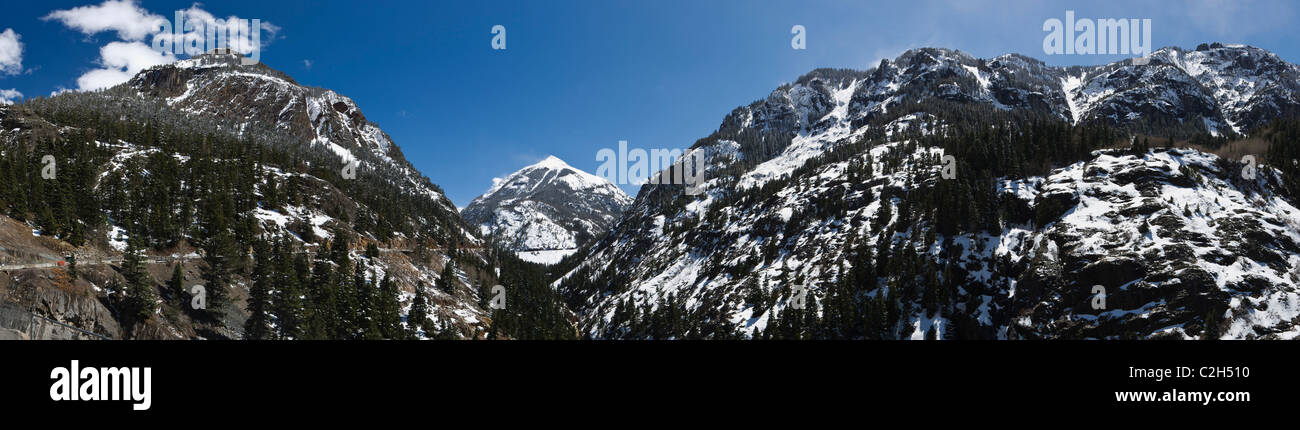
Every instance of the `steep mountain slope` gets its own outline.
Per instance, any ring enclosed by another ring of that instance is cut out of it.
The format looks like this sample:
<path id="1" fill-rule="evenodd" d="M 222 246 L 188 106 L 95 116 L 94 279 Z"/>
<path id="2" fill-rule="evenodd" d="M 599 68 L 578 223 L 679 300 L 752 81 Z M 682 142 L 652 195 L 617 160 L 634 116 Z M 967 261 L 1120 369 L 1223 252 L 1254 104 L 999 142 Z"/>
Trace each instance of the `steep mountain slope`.
<path id="1" fill-rule="evenodd" d="M 1147 65 L 1055 68 L 1015 54 L 982 61 L 954 51 L 930 48 L 910 51 L 869 71 L 817 70 L 726 116 L 718 131 L 691 147 L 707 153 L 708 176 L 703 196 L 688 196 L 676 185 L 646 185 L 610 233 L 582 256 L 582 263 L 554 283 L 583 317 L 583 333 L 596 338 L 790 337 L 801 338 L 962 338 L 1295 337 L 1299 334 L 1300 215 L 1280 173 L 1268 166 L 1247 174 L 1242 164 L 1190 149 L 1150 149 L 1146 135 L 1196 137 L 1235 131 L 1255 131 L 1295 110 L 1295 67 L 1257 48 L 1230 46 L 1187 52 L 1171 47 L 1156 52 Z"/>
<path id="2" fill-rule="evenodd" d="M 515 251 L 527 261 L 554 263 L 605 232 L 632 201 L 620 188 L 604 179 L 576 169 L 554 156 L 549 156 L 538 163 L 525 167 L 494 184 L 489 191 L 473 200 L 460 214 L 469 222 L 479 225 L 483 235 Z"/>
<path id="3" fill-rule="evenodd" d="M 125 84 L 98 93 L 71 92 L 6 108 L 0 115 L 5 159 L 0 164 L 4 190 L 0 200 L 9 216 L 30 226 L 21 233 L 40 237 L 5 242 L 6 263 L 54 262 L 71 253 L 78 257 L 80 276 L 68 276 L 66 268 L 41 268 L 20 264 L 6 271 L 11 282 L 0 282 L 0 300 L 17 303 L 34 313 L 114 337 L 151 338 L 242 338 L 252 323 L 273 336 L 347 338 L 401 335 L 389 329 L 366 328 L 367 322 L 402 317 L 402 327 L 418 336 L 483 337 L 491 328 L 494 312 L 486 307 L 486 287 L 498 282 L 495 261 L 444 194 L 405 160 L 399 148 L 346 97 L 329 90 L 306 87 L 265 65 L 242 66 L 236 56 L 213 53 L 145 70 Z M 194 284 L 229 299 L 203 312 L 188 306 Z M 405 322 L 418 297 L 427 305 L 427 320 L 418 331 L 414 321 Z M 41 177 L 42 156 L 51 154 L 58 164 L 58 178 Z M 142 269 L 129 268 L 129 245 L 146 250 Z M 401 315 L 382 309 L 391 290 Z M 184 285 L 167 282 L 177 266 Z M 128 309 L 157 308 L 152 317 Z M 42 189 L 56 189 L 53 199 L 41 197 Z M 312 317 L 319 327 L 307 328 Z M 287 323 L 298 327 L 286 334 Z"/>

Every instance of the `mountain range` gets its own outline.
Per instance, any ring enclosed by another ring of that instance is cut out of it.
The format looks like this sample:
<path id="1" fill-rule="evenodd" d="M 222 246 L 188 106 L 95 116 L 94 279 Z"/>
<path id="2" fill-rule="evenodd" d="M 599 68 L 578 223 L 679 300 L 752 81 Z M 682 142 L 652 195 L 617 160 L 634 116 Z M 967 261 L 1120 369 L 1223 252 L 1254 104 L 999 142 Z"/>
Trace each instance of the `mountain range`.
<path id="1" fill-rule="evenodd" d="M 401 149 L 348 98 L 330 90 L 305 86 L 266 65 L 241 66 L 236 56 L 211 53 L 143 71 L 126 83 L 100 92 L 69 92 L 0 108 L 0 245 L 6 277 L 0 277 L 0 298 L 32 314 L 112 338 L 596 338 L 625 339 L 834 338 L 861 339 L 989 338 L 1293 338 L 1300 334 L 1300 221 L 1296 212 L 1300 68 L 1256 47 L 1214 44 L 1191 49 L 1163 48 L 1142 59 L 1099 66 L 1056 67 L 1016 53 L 987 59 L 941 48 L 914 49 L 867 70 L 817 69 L 724 116 L 717 130 L 687 148 L 707 160 L 701 194 L 686 194 L 681 185 L 647 184 L 632 199 L 614 185 L 551 157 L 507 176 L 460 211 L 402 156 Z M 214 292 L 212 309 L 193 308 L 195 284 Z M 491 306 L 496 284 L 507 285 L 509 311 Z M 45 154 L 59 163 L 57 179 L 41 176 Z"/>
<path id="2" fill-rule="evenodd" d="M 1247 174 L 1246 164 L 1216 155 L 1284 156 L 1294 141 L 1273 122 L 1296 113 L 1297 67 L 1255 47 L 1213 44 L 1190 51 L 1165 47 L 1139 63 L 1130 61 L 1095 67 L 1053 67 L 1017 54 L 984 60 L 947 49 L 915 49 L 867 71 L 818 69 L 725 116 L 717 131 L 690 148 L 708 153 L 706 192 L 693 198 L 674 185 L 647 185 L 609 234 L 578 257 L 583 261 L 554 283 L 581 318 L 581 331 L 594 338 L 1116 338 L 1295 337 L 1300 316 L 1296 285 L 1300 260 L 1294 188 L 1282 171 L 1266 168 Z M 955 178 L 941 175 L 951 163 Z"/>

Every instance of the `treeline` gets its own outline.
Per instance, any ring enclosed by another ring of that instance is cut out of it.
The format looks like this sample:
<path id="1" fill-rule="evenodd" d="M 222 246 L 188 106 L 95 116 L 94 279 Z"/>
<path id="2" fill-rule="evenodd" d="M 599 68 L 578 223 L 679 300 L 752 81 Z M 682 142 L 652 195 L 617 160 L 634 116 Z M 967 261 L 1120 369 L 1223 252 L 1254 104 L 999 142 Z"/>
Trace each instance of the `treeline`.
<path id="1" fill-rule="evenodd" d="M 773 312 L 764 330 L 754 332 L 754 338 L 761 339 L 905 339 L 916 335 L 914 320 L 940 321 L 920 336 L 927 339 L 989 339 L 997 335 L 989 326 L 980 324 L 980 306 L 986 306 L 981 295 L 1005 288 L 1019 275 L 1009 262 L 1001 259 L 990 262 L 991 277 L 984 283 L 967 281 L 967 272 L 957 261 L 963 250 L 958 246 L 940 243 L 940 256 L 928 255 L 916 251 L 929 247 L 905 235 L 894 241 L 896 231 L 892 228 L 881 233 L 875 247 L 868 246 L 866 240 L 854 240 L 847 245 L 843 259 L 832 276 L 809 284 L 817 287 L 806 294 L 804 308 L 792 308 L 793 292 L 788 289 L 770 292 L 777 296 L 755 302 Z M 995 309 L 989 309 L 986 323 L 995 325 L 1004 322 Z M 779 312 L 772 306 L 779 302 L 787 304 Z M 753 284 L 746 284 L 747 292 Z M 750 292 L 751 297 L 760 293 Z"/>
<path id="2" fill-rule="evenodd" d="M 329 247 L 322 247 L 309 259 L 308 254 L 283 236 L 256 241 L 254 248 L 255 263 L 251 271 L 248 304 L 249 317 L 244 326 L 244 339 L 411 339 L 426 335 L 432 337 L 453 335 L 447 325 L 436 326 L 428 314 L 426 294 L 422 285 L 417 287 L 410 319 L 403 325 L 400 292 L 396 283 L 389 275 L 377 276 L 367 257 L 354 260 L 349 256 L 349 239 L 346 232 L 336 231 Z"/>
<path id="3" fill-rule="evenodd" d="M 512 252 L 499 248 L 492 253 L 494 266 L 500 269 L 498 284 L 502 286 L 501 290 L 493 291 L 494 285 L 483 283 L 479 288 L 480 307 L 491 311 L 492 324 L 487 339 L 577 339 L 574 327 L 576 316 L 570 312 L 548 280 L 551 276 L 543 265 L 528 262 L 518 258 Z"/>
<path id="4" fill-rule="evenodd" d="M 20 221 L 31 221 L 45 234 L 62 237 L 77 247 L 87 242 L 89 235 L 103 224 L 105 217 L 93 192 L 102 165 L 110 158 L 111 151 L 97 146 L 72 144 L 65 140 L 41 136 L 35 138 L 28 144 L 7 145 L 0 150 L 0 209 L 5 215 Z M 1 127 L 12 129 L 7 121 Z"/>
<path id="5" fill-rule="evenodd" d="M 355 180 L 342 178 L 342 162 L 331 152 L 314 147 L 280 131 L 250 127 L 236 130 L 207 118 L 176 113 L 157 102 L 126 94 L 117 94 L 115 89 L 102 92 L 71 92 L 48 98 L 35 98 L 10 108 L 6 128 L 47 121 L 45 129 L 36 130 L 25 154 L 13 154 L 23 162 L 10 164 L 9 176 L 40 177 L 30 160 L 53 154 L 62 174 L 51 182 L 70 181 L 62 186 L 84 206 L 81 216 L 96 212 L 107 213 L 121 227 L 146 236 L 149 246 L 161 249 L 186 237 L 187 231 L 177 226 L 193 225 L 200 200 L 233 200 L 224 218 L 235 219 L 256 208 L 260 195 L 267 210 L 316 203 L 331 217 L 356 224 L 354 229 L 384 241 L 399 234 L 435 245 L 461 240 L 463 221 L 440 201 L 414 191 L 399 179 L 404 173 L 363 151 Z M 65 217 L 45 229 L 53 233 L 70 233 L 76 217 Z M 324 193 L 326 187 L 312 177 L 337 189 L 359 205 L 352 207 Z M 137 156 L 110 158 L 128 143 L 145 152 Z M 151 202 L 119 199 L 149 195 Z M 19 208 L 39 215 L 41 208 Z M 108 168 L 108 176 L 94 180 Z M 58 206 L 50 210 L 58 218 Z M 68 127 L 60 133 L 54 127 Z"/>
<path id="6" fill-rule="evenodd" d="M 745 335 L 726 317 L 731 309 L 724 303 L 713 303 L 699 307 L 693 310 L 686 307 L 686 301 L 673 294 L 667 294 L 639 306 L 627 298 L 615 305 L 612 316 L 604 331 L 613 339 L 695 340 L 707 339 L 716 340 L 745 339 Z"/>
<path id="7" fill-rule="evenodd" d="M 917 252 L 920 242 L 906 237 L 894 241 L 896 231 L 892 228 L 881 233 L 877 247 L 869 246 L 865 239 L 848 243 L 843 259 L 832 275 L 813 280 L 779 265 L 776 276 L 769 277 L 755 273 L 753 263 L 737 273 L 738 284 L 722 301 L 699 297 L 696 308 L 687 308 L 685 299 L 669 294 L 638 303 L 628 298 L 615 302 L 609 322 L 596 322 L 597 330 L 612 339 L 743 339 L 747 336 L 728 316 L 748 308 L 751 318 L 767 317 L 748 335 L 754 339 L 903 339 L 917 335 L 913 322 L 918 318 L 943 322 L 920 334 L 924 338 L 962 339 L 984 339 L 996 337 L 997 333 L 979 321 L 979 308 L 984 304 L 981 294 L 1007 287 L 1018 275 L 1007 260 L 993 261 L 991 279 L 985 284 L 967 282 L 965 269 L 956 263 L 961 248 L 945 243 L 941 259 Z M 1004 322 L 995 309 L 989 309 L 990 324 Z M 794 285 L 810 286 L 800 299 Z M 863 223 L 853 228 L 864 230 L 873 228 Z M 802 299 L 802 307 L 794 305 Z"/>
<path id="8" fill-rule="evenodd" d="M 1285 196 L 1292 204 L 1300 204 L 1300 118 L 1289 118 L 1276 121 L 1269 126 L 1262 129 L 1257 134 L 1269 143 L 1267 158 L 1271 166 L 1277 169 L 1281 175 L 1282 188 Z"/>
<path id="9" fill-rule="evenodd" d="M 230 299 L 231 280 L 235 274 L 250 280 L 247 302 L 248 317 L 242 329 L 244 339 L 370 339 L 459 338 L 459 331 L 445 322 L 436 325 L 430 316 L 426 293 L 422 285 L 417 288 L 409 319 L 403 322 L 399 287 L 388 275 L 379 277 L 369 257 L 351 259 L 347 232 L 337 231 L 331 243 L 312 254 L 285 236 L 254 239 L 252 258 L 246 267 L 237 268 L 212 262 L 202 268 L 204 307 L 194 308 L 195 291 L 187 290 L 182 266 L 177 262 L 160 295 L 155 294 L 156 281 L 143 268 L 144 255 L 137 239 L 129 239 L 121 269 L 124 283 L 112 282 L 108 287 L 108 302 L 130 328 L 158 313 L 174 321 L 181 312 L 195 319 L 212 321 L 222 318 Z"/>
<path id="10" fill-rule="evenodd" d="M 431 247 L 454 246 L 467 239 L 462 219 L 434 196 L 417 193 L 390 166 L 373 163 L 362 164 L 355 179 L 342 179 L 338 157 L 284 134 L 253 129 L 235 131 L 203 117 L 178 114 L 149 101 L 107 91 L 33 99 L 4 109 L 0 123 L 8 132 L 0 150 L 0 209 L 8 216 L 31 223 L 41 232 L 78 246 L 94 243 L 102 247 L 112 225 L 123 231 L 108 240 L 126 239 L 127 249 L 121 272 L 125 281 L 109 285 L 109 305 L 128 329 L 157 312 L 175 321 L 179 313 L 219 326 L 232 324 L 232 287 L 249 285 L 249 325 L 243 327 L 250 338 L 334 339 L 403 338 L 420 332 L 430 337 L 453 337 L 458 329 L 417 317 L 402 331 L 394 302 L 396 282 L 370 274 L 373 269 L 346 260 L 348 235 L 358 234 L 382 241 L 400 235 L 424 258 Z M 146 249 L 168 250 L 184 242 L 196 246 L 202 258 L 201 272 L 208 310 L 196 311 L 185 305 L 191 298 L 180 276 L 155 293 L 155 282 L 142 267 Z M 307 259 L 306 245 L 330 240 L 316 236 L 317 228 L 302 221 L 285 226 L 292 236 L 267 237 L 258 220 L 258 210 L 287 212 L 319 210 L 342 224 L 333 226 L 333 245 L 316 247 L 322 254 Z M 426 317 L 434 306 L 418 287 Z"/>
<path id="11" fill-rule="evenodd" d="M 922 316 L 947 323 L 948 327 L 936 327 L 934 336 L 976 338 L 997 336 L 976 320 L 982 293 L 995 294 L 1019 275 L 1008 261 L 986 261 L 992 274 L 986 283 L 967 283 L 967 268 L 955 263 L 964 250 L 946 238 L 988 231 L 1002 231 L 1007 225 L 1046 225 L 1060 216 L 1048 203 L 1035 210 L 1027 201 L 999 190 L 999 181 L 1049 174 L 1052 169 L 1089 158 L 1092 151 L 1125 142 L 1123 132 L 1097 125 L 1074 126 L 1055 118 L 1024 112 L 977 109 L 945 117 L 895 136 L 878 135 L 840 143 L 785 175 L 751 188 L 736 187 L 736 166 L 724 166 L 707 213 L 699 219 L 680 213 L 694 198 L 663 186 L 650 188 L 645 199 L 666 216 L 662 234 L 686 243 L 707 259 L 697 279 L 731 279 L 756 317 L 771 312 L 765 329 L 752 333 L 757 338 L 814 338 L 889 339 L 913 336 L 911 325 L 902 322 Z M 617 302 L 612 319 L 600 332 L 619 338 L 703 337 L 726 338 L 737 336 L 735 323 L 719 324 L 709 307 L 687 312 L 676 299 L 665 297 L 647 303 Z M 852 242 L 843 250 L 850 267 L 819 279 L 804 279 L 802 275 L 760 280 L 753 273 L 758 267 L 770 267 L 792 251 L 810 225 L 834 225 L 835 220 L 845 221 Z M 626 291 L 631 281 L 625 271 L 581 267 L 564 282 L 562 290 L 573 293 L 570 306 L 581 306 L 583 297 Z M 817 285 L 804 311 L 789 307 L 790 285 Z M 739 253 L 726 247 L 744 235 L 761 238 L 754 250 Z M 828 180 L 816 174 L 834 163 L 846 163 L 843 175 Z M 940 154 L 955 156 L 955 177 L 946 180 L 939 175 L 945 163 Z M 850 213 L 879 201 L 879 210 L 869 219 L 854 218 Z M 758 210 L 791 207 L 788 220 Z M 728 226 L 740 219 L 754 220 L 738 233 Z M 893 146 L 872 156 L 867 152 L 890 141 Z M 992 323 L 1001 318 L 996 310 L 989 310 Z M 917 251 L 938 248 L 937 256 Z M 626 246 L 641 247 L 634 236 Z M 796 195 L 798 204 L 792 207 L 786 201 Z M 728 306 L 722 301 L 708 306 Z M 909 115 L 902 109 L 896 117 Z"/>

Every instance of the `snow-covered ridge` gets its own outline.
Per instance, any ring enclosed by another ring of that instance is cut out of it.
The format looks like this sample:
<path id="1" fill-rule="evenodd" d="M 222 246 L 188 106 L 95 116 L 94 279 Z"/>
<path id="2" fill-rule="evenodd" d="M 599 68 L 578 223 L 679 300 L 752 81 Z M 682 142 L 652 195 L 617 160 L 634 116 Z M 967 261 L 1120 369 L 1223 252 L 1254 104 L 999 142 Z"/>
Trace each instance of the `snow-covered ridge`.
<path id="1" fill-rule="evenodd" d="M 1136 65 L 1127 60 L 1100 66 L 1051 67 L 1026 56 L 1011 54 L 983 60 L 960 51 L 936 48 L 914 49 L 865 71 L 814 71 L 797 82 L 777 89 L 767 99 L 742 109 L 731 122 L 747 128 L 768 128 L 777 123 L 794 124 L 793 130 L 815 127 L 833 108 L 843 105 L 839 92 L 853 87 L 846 111 L 835 119 L 861 122 L 888 114 L 903 103 L 934 99 L 988 105 L 998 109 L 1019 109 L 1045 112 L 1076 124 L 1099 121 L 1119 126 L 1182 121 L 1185 117 L 1202 117 L 1188 126 L 1204 128 L 1205 124 L 1224 124 L 1226 130 L 1245 133 L 1286 109 L 1300 109 L 1300 68 L 1265 50 L 1249 46 L 1215 44 L 1196 51 L 1169 46 L 1150 54 L 1148 64 Z"/>
<path id="2" fill-rule="evenodd" d="M 1246 133 L 1288 111 L 1300 111 L 1300 68 L 1262 49 L 1247 46 L 1214 44 L 1192 52 L 1171 46 L 1154 52 L 1148 64 L 1136 65 L 1127 60 L 1100 66 L 1056 67 L 1025 56 L 1010 54 L 983 60 L 960 51 L 936 48 L 914 49 L 865 71 L 818 69 L 774 90 L 766 98 L 736 109 L 723 121 L 722 130 L 749 130 L 767 133 L 786 133 L 794 138 L 783 153 L 746 174 L 745 186 L 760 184 L 802 164 L 804 160 L 830 149 L 828 145 L 873 131 L 891 135 L 900 128 L 890 122 L 917 113 L 898 111 L 909 104 L 939 101 L 988 106 L 1000 110 L 1023 110 L 1043 113 L 1074 124 L 1103 123 L 1142 134 L 1178 122 L 1187 133 L 1196 129 L 1216 136 L 1229 132 Z"/>

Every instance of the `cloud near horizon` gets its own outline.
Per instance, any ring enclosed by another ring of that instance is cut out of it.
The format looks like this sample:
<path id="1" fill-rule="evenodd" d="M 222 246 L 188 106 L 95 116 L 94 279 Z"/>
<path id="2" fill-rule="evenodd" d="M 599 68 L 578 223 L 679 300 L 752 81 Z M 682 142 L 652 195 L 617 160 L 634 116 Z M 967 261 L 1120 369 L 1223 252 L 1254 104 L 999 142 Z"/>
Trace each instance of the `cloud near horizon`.
<path id="1" fill-rule="evenodd" d="M 125 82 L 141 71 L 151 67 L 176 61 L 179 56 L 162 48 L 176 44 L 189 48 L 189 53 L 203 46 L 203 32 L 192 28 L 171 28 L 175 24 L 165 17 L 151 12 L 141 7 L 136 0 L 107 0 L 100 4 L 53 11 L 41 19 L 48 21 L 57 21 L 88 36 L 106 32 L 115 32 L 118 39 L 101 47 L 96 69 L 86 72 L 77 79 L 77 90 L 88 91 L 108 88 Z M 226 45 L 244 54 L 266 47 L 281 29 L 268 22 L 260 22 L 260 29 L 266 36 L 250 34 L 250 26 L 234 15 L 220 20 L 194 2 L 189 9 L 176 11 L 185 22 L 203 22 L 202 28 L 217 28 L 220 32 L 230 28 L 228 23 L 237 23 L 242 35 L 239 39 L 226 41 Z M 184 31 L 178 40 L 173 32 L 163 30 Z"/>
<path id="2" fill-rule="evenodd" d="M 23 94 L 15 89 L 0 89 L 0 105 L 5 105 L 12 104 L 16 102 L 23 97 Z"/>

